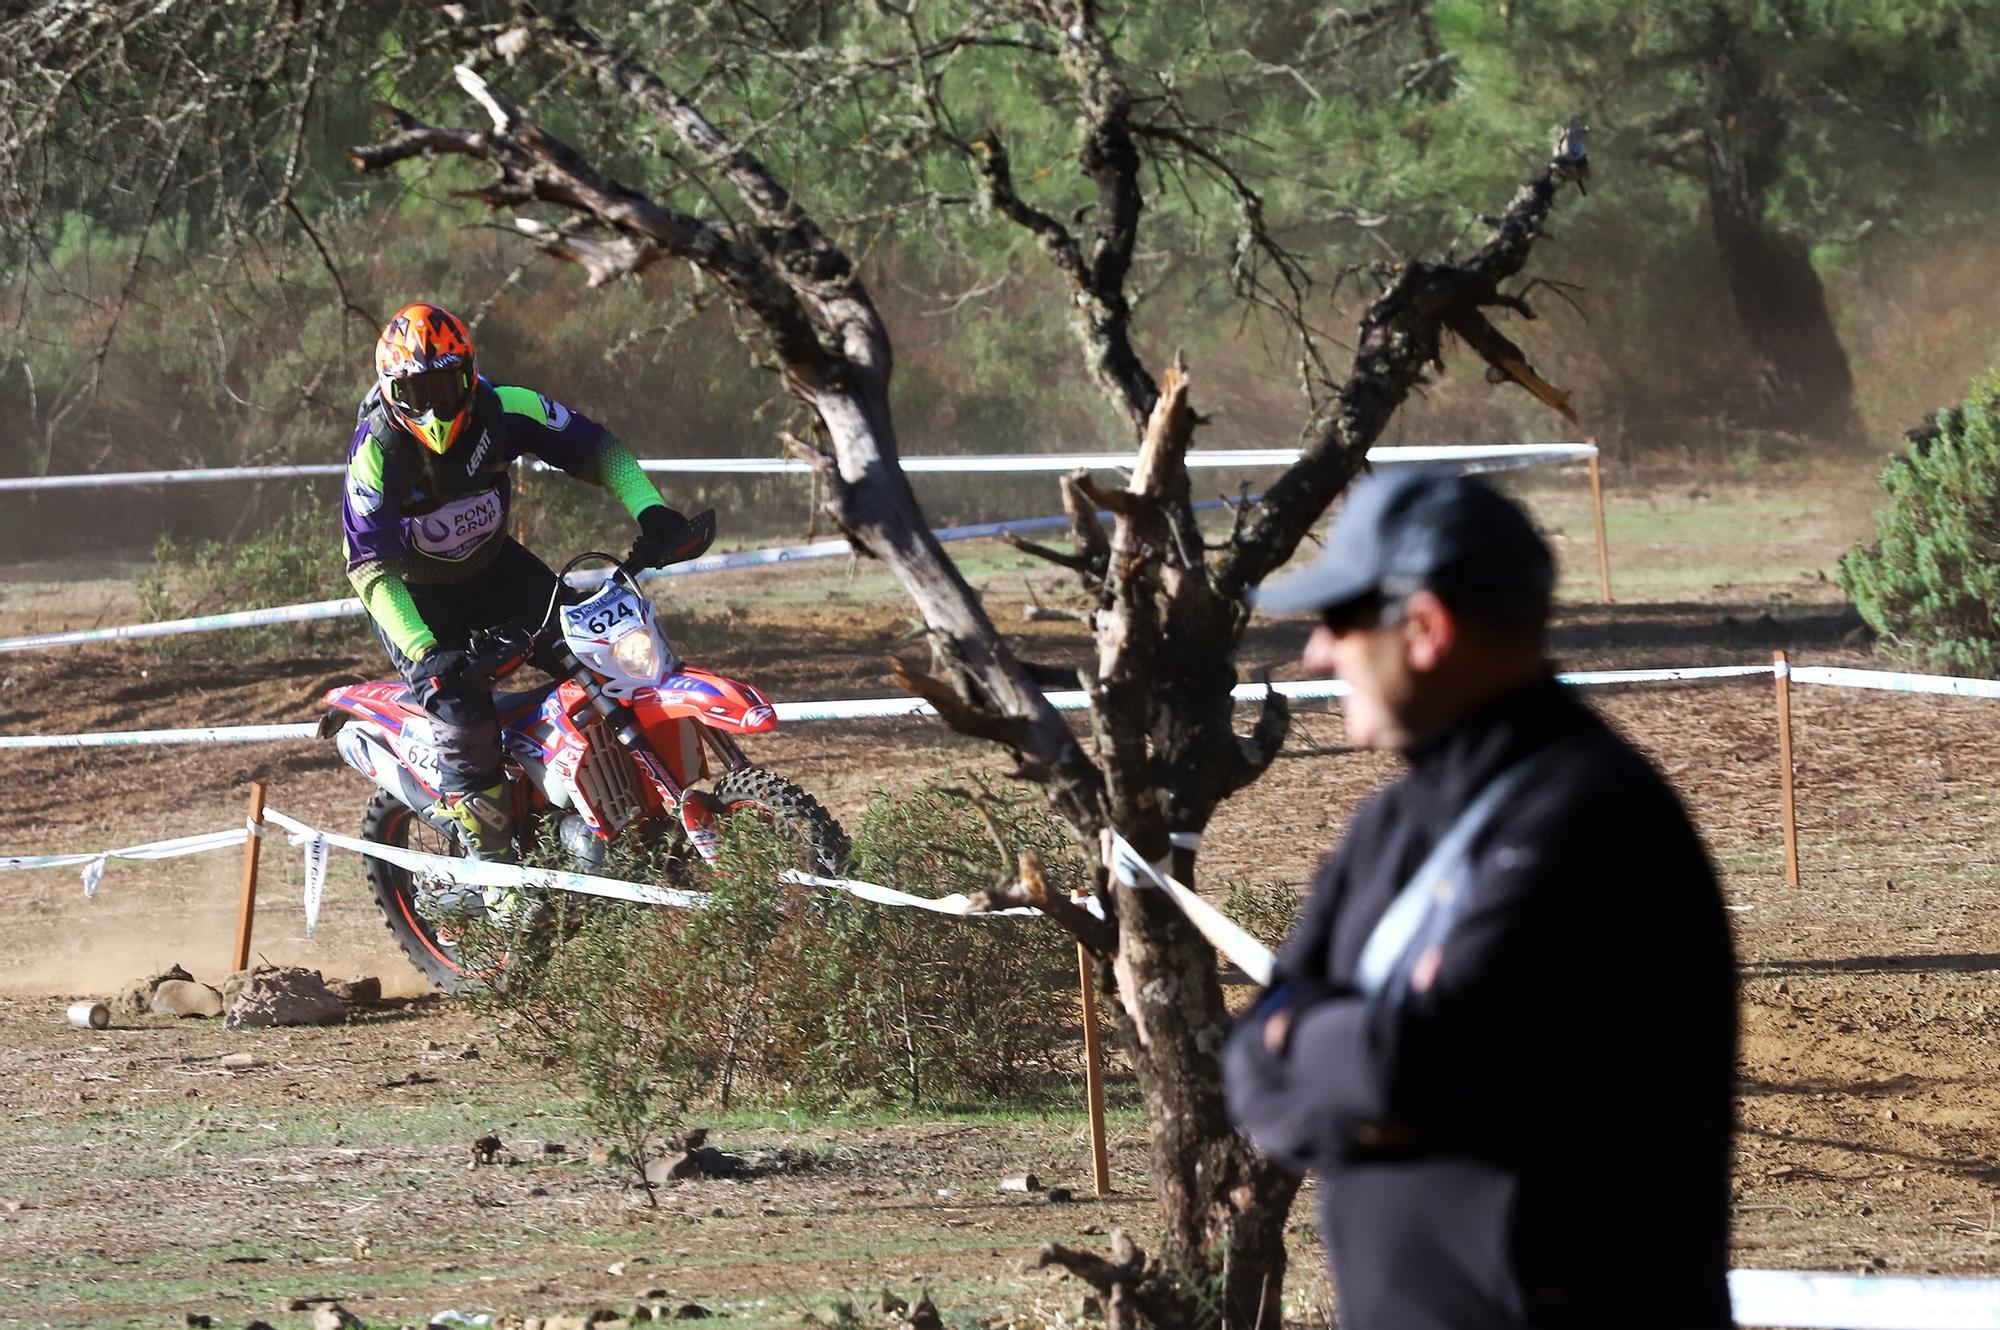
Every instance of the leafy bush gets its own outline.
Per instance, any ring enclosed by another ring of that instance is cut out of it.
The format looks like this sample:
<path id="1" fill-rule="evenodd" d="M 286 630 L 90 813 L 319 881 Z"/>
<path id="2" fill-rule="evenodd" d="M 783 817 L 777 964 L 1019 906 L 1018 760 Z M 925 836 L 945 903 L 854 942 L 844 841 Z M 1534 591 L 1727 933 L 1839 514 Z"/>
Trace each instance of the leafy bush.
<path id="1" fill-rule="evenodd" d="M 750 818 L 730 822 L 721 861 L 708 871 L 668 861 L 642 846 L 620 842 L 600 871 L 608 876 L 698 886 L 712 892 L 705 909 L 653 910 L 562 897 L 525 948 L 516 944 L 506 983 L 485 996 L 505 1049 L 547 1069 L 559 1086 L 579 1099 L 587 1119 L 637 1167 L 697 1100 L 723 1107 L 752 1102 L 815 1110 L 1035 1101 L 1057 1094 L 1073 1101 L 1080 1068 L 1073 944 L 1056 926 L 1036 917 L 964 921 L 776 883 L 798 854 L 788 835 Z M 1007 801 L 986 789 L 935 788 L 877 797 L 854 826 L 851 874 L 920 893 L 973 893 L 996 886 L 1022 849 L 1039 852 L 1052 890 L 1080 890 L 1088 870 L 1065 830 L 1036 803 Z M 488 935 L 461 941 L 471 960 L 520 941 Z"/>
<path id="2" fill-rule="evenodd" d="M 143 616 L 153 621 L 352 596 L 341 552 L 337 511 L 301 500 L 268 526 L 244 540 L 184 542 L 163 534 L 154 546 L 152 567 L 138 587 Z M 244 632 L 231 645 L 244 650 L 294 650 L 332 639 L 357 643 L 365 640 L 366 628 L 359 618 L 274 625 Z"/>
<path id="3" fill-rule="evenodd" d="M 1304 902 L 1305 892 L 1299 884 L 1288 882 L 1248 883 L 1237 882 L 1230 884 L 1226 897 L 1218 908 L 1257 940 L 1273 950 L 1277 949 L 1289 934 Z"/>
<path id="4" fill-rule="evenodd" d="M 1888 463 L 1881 480 L 1890 502 L 1878 515 L 1875 541 L 1850 549 L 1839 564 L 1838 579 L 1870 627 L 1934 667 L 1987 675 L 2000 666 L 2000 502 L 2000 376 L 1978 382 L 1967 400 L 1907 435 L 1908 448 Z"/>

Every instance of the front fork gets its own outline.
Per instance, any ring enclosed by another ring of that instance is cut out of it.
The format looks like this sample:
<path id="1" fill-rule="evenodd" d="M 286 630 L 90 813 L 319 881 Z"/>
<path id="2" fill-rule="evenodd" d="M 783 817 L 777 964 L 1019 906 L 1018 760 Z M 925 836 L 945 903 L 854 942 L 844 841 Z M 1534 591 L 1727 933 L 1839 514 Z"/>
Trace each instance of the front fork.
<path id="1" fill-rule="evenodd" d="M 595 675 L 565 650 L 564 654 L 569 676 L 582 690 L 587 700 L 639 771 L 655 786 L 666 806 L 678 816 L 691 844 L 706 862 L 715 862 L 722 852 L 718 816 L 723 810 L 707 792 L 679 786 L 658 756 L 630 708 L 605 693 Z M 747 765 L 747 760 L 734 739 L 703 726 L 702 734 L 728 770 Z"/>

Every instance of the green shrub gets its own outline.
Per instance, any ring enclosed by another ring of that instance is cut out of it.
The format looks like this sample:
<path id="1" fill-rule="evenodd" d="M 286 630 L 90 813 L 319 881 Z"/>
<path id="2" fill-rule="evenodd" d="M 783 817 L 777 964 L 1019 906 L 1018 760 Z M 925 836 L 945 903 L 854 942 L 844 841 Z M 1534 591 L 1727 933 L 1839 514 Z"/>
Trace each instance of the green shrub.
<path id="1" fill-rule="evenodd" d="M 1890 502 L 1878 515 L 1875 541 L 1851 549 L 1839 563 L 1838 578 L 1866 622 L 1885 638 L 1935 668 L 1989 675 L 2000 667 L 2000 491 L 2000 376 L 1977 382 L 1968 400 L 1908 434 L 1908 449 L 1888 463 L 1881 480 Z"/>
<path id="2" fill-rule="evenodd" d="M 731 821 L 721 862 L 709 870 L 669 861 L 642 846 L 619 843 L 600 872 L 608 876 L 697 887 L 712 893 L 702 910 L 645 909 L 559 896 L 531 940 L 467 935 L 460 945 L 475 959 L 513 945 L 506 983 L 482 999 L 498 1020 L 501 1047 L 542 1067 L 634 1165 L 676 1128 L 689 1105 L 765 1104 L 818 1110 L 1074 1102 L 1081 1070 L 1073 942 L 1051 922 L 1031 917 L 968 921 L 911 909 L 879 907 L 844 895 L 777 884 L 779 874 L 798 859 L 789 837 L 755 820 Z M 854 825 L 850 874 L 922 894 L 975 893 L 998 885 L 1023 849 L 1039 852 L 1052 890 L 1074 891 L 1086 884 L 1087 866 L 1067 833 L 1037 801 L 1009 801 L 984 788 L 932 788 L 877 797 Z"/>
<path id="3" fill-rule="evenodd" d="M 1258 883 L 1232 882 L 1219 909 L 1257 940 L 1273 950 L 1277 949 L 1290 934 L 1305 899 L 1305 890 L 1301 885 L 1289 882 L 1272 882 Z"/>
<path id="4" fill-rule="evenodd" d="M 163 534 L 153 547 L 153 566 L 140 582 L 138 590 L 144 618 L 155 621 L 352 596 L 341 551 L 337 511 L 302 499 L 270 524 L 243 540 L 184 542 Z M 237 632 L 232 638 L 231 648 L 244 652 L 293 651 L 333 642 L 356 645 L 366 640 L 365 620 L 354 618 L 280 624 Z M 199 638 L 167 639 L 184 645 Z"/>

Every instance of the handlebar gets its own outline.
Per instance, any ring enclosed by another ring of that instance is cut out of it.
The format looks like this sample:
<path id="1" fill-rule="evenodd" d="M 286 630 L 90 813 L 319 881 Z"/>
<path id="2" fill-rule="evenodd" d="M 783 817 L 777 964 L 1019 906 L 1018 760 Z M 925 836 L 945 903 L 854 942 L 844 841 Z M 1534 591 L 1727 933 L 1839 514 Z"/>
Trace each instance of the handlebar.
<path id="1" fill-rule="evenodd" d="M 555 612 L 567 589 L 566 576 L 576 565 L 590 559 L 614 560 L 612 555 L 592 552 L 577 556 L 565 564 L 558 576 L 558 586 L 540 625 L 532 630 L 505 625 L 473 635 L 464 664 L 442 677 L 489 689 L 542 648 L 552 645 L 562 634 Z M 614 562 L 613 577 L 632 578 L 648 568 L 684 562 L 702 556 L 716 537 L 716 514 L 709 508 L 689 521 L 687 533 L 678 546 L 666 552 L 651 548 L 643 538 L 635 542 L 628 556 Z"/>

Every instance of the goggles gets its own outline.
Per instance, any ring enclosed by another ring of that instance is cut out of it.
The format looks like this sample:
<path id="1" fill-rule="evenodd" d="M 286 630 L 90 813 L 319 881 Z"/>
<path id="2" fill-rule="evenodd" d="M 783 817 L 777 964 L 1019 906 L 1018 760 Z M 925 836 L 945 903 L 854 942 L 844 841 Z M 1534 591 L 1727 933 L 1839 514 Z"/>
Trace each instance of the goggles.
<path id="1" fill-rule="evenodd" d="M 451 365 L 391 380 L 389 386 L 392 397 L 397 406 L 415 416 L 430 414 L 441 420 L 458 416 L 469 403 L 473 395 L 474 373 L 469 365 Z"/>

